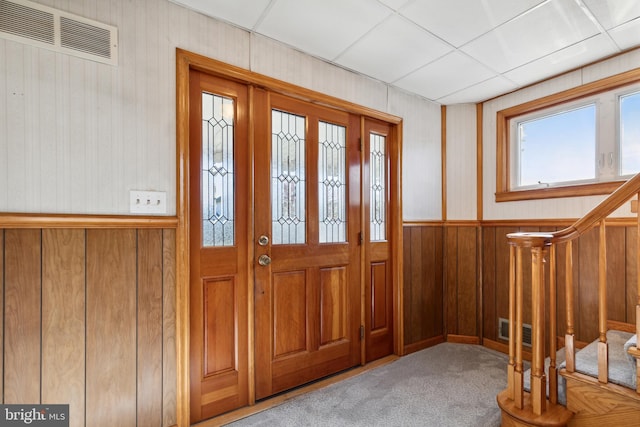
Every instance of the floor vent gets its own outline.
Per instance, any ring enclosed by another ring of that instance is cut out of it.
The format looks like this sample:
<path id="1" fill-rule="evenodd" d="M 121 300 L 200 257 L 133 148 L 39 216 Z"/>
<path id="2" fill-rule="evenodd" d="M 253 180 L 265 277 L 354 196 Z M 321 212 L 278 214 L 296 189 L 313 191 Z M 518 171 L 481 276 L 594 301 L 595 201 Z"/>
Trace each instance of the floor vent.
<path id="1" fill-rule="evenodd" d="M 34 46 L 41 47 L 63 53 L 112 65 L 117 65 L 118 57 L 117 28 L 112 26 L 78 16 L 25 0 L 0 0 L 0 37 Z"/>
<path id="2" fill-rule="evenodd" d="M 504 340 L 509 341 L 509 320 L 504 318 L 499 318 L 499 338 Z M 532 343 L 532 328 L 530 324 L 523 324 L 523 345 L 526 346 L 531 347 Z"/>

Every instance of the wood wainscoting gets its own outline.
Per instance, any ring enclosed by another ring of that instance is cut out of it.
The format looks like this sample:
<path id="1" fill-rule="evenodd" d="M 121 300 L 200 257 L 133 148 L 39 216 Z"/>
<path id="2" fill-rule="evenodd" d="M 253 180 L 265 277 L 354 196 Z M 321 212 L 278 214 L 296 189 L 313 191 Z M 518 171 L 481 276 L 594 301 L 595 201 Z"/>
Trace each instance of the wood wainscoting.
<path id="1" fill-rule="evenodd" d="M 508 319 L 508 293 L 509 249 L 506 237 L 508 233 L 523 231 L 554 231 L 569 226 L 570 222 L 546 221 L 544 227 L 532 226 L 524 222 L 486 224 L 482 226 L 483 279 L 483 337 L 485 343 L 502 345 L 508 343 L 498 337 L 498 326 L 499 318 Z M 608 221 L 606 227 L 607 251 L 607 313 L 610 320 L 625 323 L 636 324 L 635 305 L 637 301 L 637 269 L 635 255 L 637 236 L 637 227 L 633 220 L 619 219 Z M 595 228 L 579 238 L 573 249 L 573 264 L 575 311 L 575 336 L 578 343 L 587 343 L 598 337 L 598 324 L 592 320 L 598 318 L 598 228 Z M 557 286 L 557 337 L 564 337 L 566 327 L 565 304 L 565 245 L 559 245 L 556 252 L 557 262 L 556 282 Z M 525 257 L 523 290 L 525 296 L 523 319 L 524 323 L 531 323 L 530 303 L 531 289 L 530 257 Z M 549 270 L 545 270 L 545 283 L 548 290 Z"/>
<path id="2" fill-rule="evenodd" d="M 444 341 L 443 277 L 443 228 L 442 223 L 406 225 L 403 228 L 403 265 L 404 271 L 403 282 L 404 345 L 405 353 L 410 353 Z"/>
<path id="3" fill-rule="evenodd" d="M 1 395 L 5 404 L 70 404 L 70 426 L 170 426 L 176 424 L 175 229 L 149 228 L 38 228 L 30 228 L 0 228 L 0 284 L 3 290 L 0 318 L 0 331 L 4 364 L 0 366 L 2 381 Z"/>
<path id="4" fill-rule="evenodd" d="M 483 344 L 505 352 L 507 341 L 499 339 L 499 318 L 508 319 L 508 294 L 509 248 L 506 237 L 508 233 L 523 231 L 555 231 L 571 224 L 572 220 L 545 220 L 540 227 L 541 221 L 519 220 L 471 222 L 440 221 L 404 224 L 403 266 L 404 270 L 404 342 L 405 354 L 445 341 Z M 637 227 L 632 219 L 608 220 L 606 228 L 608 261 L 607 276 L 607 299 L 609 319 L 617 322 L 636 324 L 635 304 L 637 300 L 636 279 L 638 275 L 634 250 L 637 238 Z M 578 344 L 591 342 L 597 335 L 597 323 L 591 322 L 598 314 L 597 300 L 598 230 L 592 230 L 580 238 L 573 248 L 575 294 L 576 338 Z M 564 337 L 566 325 L 565 312 L 564 261 L 557 263 L 557 300 L 558 308 L 557 331 L 558 337 Z M 531 321 L 530 304 L 531 284 L 530 259 L 524 259 L 524 324 Z M 565 250 L 561 244 L 555 253 L 559 261 L 564 260 Z M 548 269 L 545 278 L 548 287 Z"/>

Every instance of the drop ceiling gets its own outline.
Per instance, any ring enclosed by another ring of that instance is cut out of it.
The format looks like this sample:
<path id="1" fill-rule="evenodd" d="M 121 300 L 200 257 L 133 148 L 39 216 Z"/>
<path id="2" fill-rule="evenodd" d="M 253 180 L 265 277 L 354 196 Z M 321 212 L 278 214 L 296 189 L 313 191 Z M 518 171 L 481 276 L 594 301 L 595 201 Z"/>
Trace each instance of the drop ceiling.
<path id="1" fill-rule="evenodd" d="M 640 46 L 640 0 L 171 0 L 194 10 L 253 32 L 274 39 L 301 51 L 348 69 L 368 76 L 442 104 L 479 102 L 615 54 Z"/>

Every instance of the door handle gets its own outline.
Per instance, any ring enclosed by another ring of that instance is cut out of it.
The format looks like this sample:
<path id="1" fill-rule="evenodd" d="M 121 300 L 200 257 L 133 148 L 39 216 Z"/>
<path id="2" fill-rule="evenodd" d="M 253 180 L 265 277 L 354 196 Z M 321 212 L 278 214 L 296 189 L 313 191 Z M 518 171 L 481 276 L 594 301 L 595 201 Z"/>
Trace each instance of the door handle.
<path id="1" fill-rule="evenodd" d="M 268 255 L 264 254 L 262 255 L 260 255 L 258 259 L 258 264 L 262 266 L 267 266 L 271 263 L 271 259 Z"/>

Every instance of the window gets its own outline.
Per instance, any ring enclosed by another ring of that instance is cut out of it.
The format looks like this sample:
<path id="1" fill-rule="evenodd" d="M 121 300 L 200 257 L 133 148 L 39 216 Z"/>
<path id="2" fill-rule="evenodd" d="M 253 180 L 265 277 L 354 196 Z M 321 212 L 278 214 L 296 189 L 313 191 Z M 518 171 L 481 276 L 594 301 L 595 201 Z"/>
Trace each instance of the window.
<path id="1" fill-rule="evenodd" d="M 497 181 L 496 202 L 505 201 L 599 194 L 606 194 L 618 187 L 620 183 L 640 171 L 640 82 L 640 71 L 635 71 L 603 80 L 498 112 L 497 121 L 498 144 L 497 161 Z"/>
<path id="2" fill-rule="evenodd" d="M 592 181 L 597 178 L 595 165 L 596 149 L 596 106 L 594 102 L 585 106 L 549 114 L 531 119 L 513 121 L 512 139 L 518 148 L 514 152 L 516 165 L 513 169 L 515 173 L 511 180 L 512 186 L 516 188 L 546 187 L 560 183 L 587 181 Z"/>
<path id="3" fill-rule="evenodd" d="M 627 175 L 637 173 L 640 169 L 640 91 L 621 96 L 619 103 L 619 123 L 620 157 L 621 161 L 620 168 L 620 174 Z"/>

